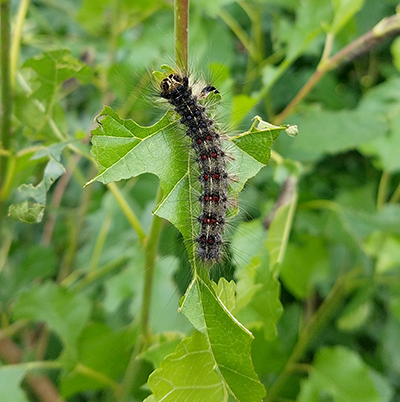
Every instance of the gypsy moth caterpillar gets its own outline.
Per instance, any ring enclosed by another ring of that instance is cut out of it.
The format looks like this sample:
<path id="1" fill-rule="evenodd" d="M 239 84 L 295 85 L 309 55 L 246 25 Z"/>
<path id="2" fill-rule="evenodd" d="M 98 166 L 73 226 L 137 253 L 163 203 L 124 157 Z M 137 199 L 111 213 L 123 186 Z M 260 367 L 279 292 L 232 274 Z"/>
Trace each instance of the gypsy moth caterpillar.
<path id="1" fill-rule="evenodd" d="M 198 154 L 196 161 L 200 170 L 199 180 L 202 188 L 202 192 L 199 198 L 202 208 L 201 215 L 197 218 L 200 224 L 200 231 L 195 240 L 198 244 L 197 249 L 198 256 L 204 261 L 216 261 L 220 259 L 223 233 L 225 223 L 228 197 L 228 177 L 225 153 L 222 149 L 220 135 L 215 129 L 213 120 L 206 114 L 206 108 L 199 103 L 199 99 L 207 97 L 211 93 L 219 93 L 215 87 L 208 85 L 201 90 L 200 94 L 196 95 L 189 83 L 189 77 L 185 73 L 172 72 L 160 81 L 160 97 L 164 98 L 174 107 L 174 111 L 181 117 L 180 122 L 187 127 L 186 133 L 192 140 L 191 148 Z"/>

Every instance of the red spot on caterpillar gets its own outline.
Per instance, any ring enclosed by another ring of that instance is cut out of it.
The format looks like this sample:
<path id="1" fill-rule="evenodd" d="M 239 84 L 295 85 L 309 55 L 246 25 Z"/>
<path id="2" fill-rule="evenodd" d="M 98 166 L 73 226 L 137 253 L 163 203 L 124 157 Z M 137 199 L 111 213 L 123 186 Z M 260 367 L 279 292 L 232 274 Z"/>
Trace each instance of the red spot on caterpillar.
<path id="1" fill-rule="evenodd" d="M 218 180 L 220 178 L 219 174 L 215 174 L 217 173 L 213 174 L 213 179 Z"/>
<path id="2" fill-rule="evenodd" d="M 202 142 L 201 138 L 200 140 L 199 138 L 197 141 L 197 144 L 201 144 Z"/>
<path id="3" fill-rule="evenodd" d="M 203 155 L 201 156 L 202 160 L 206 160 L 207 156 L 205 155 Z"/>
<path id="4" fill-rule="evenodd" d="M 219 202 L 219 197 L 217 195 L 213 195 L 215 196 L 212 196 L 212 200 L 215 202 Z"/>
<path id="5" fill-rule="evenodd" d="M 211 135 L 207 135 L 206 138 L 206 140 L 210 141 L 211 139 L 212 141 L 212 136 Z"/>
<path id="6" fill-rule="evenodd" d="M 207 174 L 204 175 L 204 180 L 208 181 L 209 179 L 209 175 Z"/>
<path id="7" fill-rule="evenodd" d="M 212 152 L 211 154 L 211 158 L 216 158 L 217 157 L 217 153 L 216 152 Z"/>

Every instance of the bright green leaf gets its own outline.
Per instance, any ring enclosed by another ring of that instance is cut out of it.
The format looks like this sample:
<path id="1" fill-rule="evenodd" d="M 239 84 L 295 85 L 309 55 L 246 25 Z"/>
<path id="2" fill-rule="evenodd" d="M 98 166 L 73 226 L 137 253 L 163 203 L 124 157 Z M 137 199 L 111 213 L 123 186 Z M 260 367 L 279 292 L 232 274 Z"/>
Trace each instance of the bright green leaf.
<path id="1" fill-rule="evenodd" d="M 253 335 L 235 319 L 222 304 L 208 284 L 197 275 L 188 288 L 182 303 L 180 310 L 189 320 L 196 329 L 204 334 L 207 346 L 212 356 L 216 370 L 223 380 L 224 384 L 229 388 L 231 394 L 240 402 L 260 402 L 265 394 L 265 390 L 258 379 L 251 362 L 251 343 L 253 339 Z"/>
<path id="2" fill-rule="evenodd" d="M 161 363 L 160 368 L 155 370 L 150 376 L 148 382 L 149 386 L 153 393 L 154 401 L 173 402 L 185 402 L 189 401 L 194 402 L 220 402 L 227 401 L 227 392 L 222 379 L 215 369 L 215 362 L 207 340 L 205 335 L 196 330 L 192 336 L 181 341 L 175 352 L 167 356 Z"/>
<path id="3" fill-rule="evenodd" d="M 28 402 L 28 398 L 22 390 L 20 385 L 25 375 L 26 369 L 21 367 L 15 366 L 5 366 L 0 368 L 0 401 L 24 402 Z"/>
<path id="4" fill-rule="evenodd" d="M 324 348 L 318 351 L 313 363 L 310 377 L 302 382 L 300 393 L 297 399 L 298 402 L 320 402 L 322 398 L 328 398 L 334 402 L 352 402 L 356 401 L 371 402 L 382 402 L 370 374 L 370 369 L 362 360 L 358 354 L 341 346 L 337 346 L 330 348 Z"/>

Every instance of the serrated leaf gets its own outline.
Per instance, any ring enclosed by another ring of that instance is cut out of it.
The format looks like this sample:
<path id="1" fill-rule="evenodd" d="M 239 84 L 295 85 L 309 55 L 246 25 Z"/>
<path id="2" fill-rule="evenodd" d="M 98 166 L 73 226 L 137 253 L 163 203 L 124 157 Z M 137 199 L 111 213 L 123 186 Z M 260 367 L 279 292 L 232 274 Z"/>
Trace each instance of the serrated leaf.
<path id="1" fill-rule="evenodd" d="M 205 335 L 195 330 L 192 336 L 181 341 L 175 352 L 167 356 L 162 362 L 159 369 L 155 370 L 149 377 L 148 384 L 153 393 L 153 401 L 174 402 L 185 402 L 189 401 L 194 402 L 220 402 L 227 401 L 227 392 L 222 379 L 215 370 L 215 362 Z"/>
<path id="2" fill-rule="evenodd" d="M 26 373 L 26 369 L 21 367 L 15 366 L 5 366 L 0 368 L 0 401 L 24 402 L 28 402 L 28 398 L 22 390 L 21 387 L 21 383 Z"/>
<path id="3" fill-rule="evenodd" d="M 49 282 L 32 286 L 30 290 L 21 294 L 15 306 L 14 315 L 15 319 L 31 319 L 35 321 L 45 321 L 50 328 L 58 335 L 63 342 L 66 349 L 71 353 L 70 357 L 74 358 L 76 351 L 76 342 L 82 330 L 87 324 L 90 314 L 91 307 L 89 302 L 82 294 L 78 294 L 57 286 L 54 283 Z"/>
<path id="4" fill-rule="evenodd" d="M 380 402 L 381 400 L 370 374 L 370 369 L 362 360 L 358 354 L 343 347 L 339 346 L 331 348 L 324 348 L 318 351 L 313 363 L 310 377 L 306 380 L 302 382 L 300 394 L 297 399 L 298 402 L 319 402 L 323 396 L 326 399 L 343 402 L 352 402 L 356 401 L 371 402 Z"/>
<path id="5" fill-rule="evenodd" d="M 236 283 L 232 279 L 229 283 L 224 277 L 221 277 L 218 282 L 218 284 L 211 282 L 211 284 L 214 290 L 216 295 L 220 300 L 225 307 L 231 312 L 235 309 L 236 305 L 236 295 L 235 297 L 236 289 Z"/>
<path id="6" fill-rule="evenodd" d="M 193 219 L 190 223 L 187 216 L 196 217 L 200 215 L 200 205 L 198 198 L 200 187 L 198 180 L 199 171 L 190 146 L 190 139 L 180 130 L 176 128 L 177 118 L 174 113 L 169 112 L 153 126 L 143 127 L 131 120 L 121 119 L 110 107 L 105 107 L 98 117 L 99 125 L 92 133 L 92 154 L 99 165 L 99 174 L 90 183 L 96 180 L 106 183 L 136 176 L 146 172 L 153 173 L 159 177 L 164 197 L 154 212 L 159 216 L 172 222 L 182 234 L 187 241 L 189 255 L 193 261 L 194 253 L 191 240 L 194 234 L 198 232 L 198 222 Z M 237 175 L 238 180 L 230 185 L 228 192 L 231 198 L 236 198 L 247 180 L 258 172 L 267 162 L 270 156 L 270 149 L 273 142 L 282 130 L 286 130 L 287 126 L 262 127 L 263 121 L 257 117 L 250 130 L 244 133 L 230 138 L 227 147 L 234 158 L 231 164 L 232 171 Z"/>
<path id="7" fill-rule="evenodd" d="M 212 356 L 217 373 L 221 376 L 225 385 L 238 402 L 260 402 L 265 395 L 265 389 L 259 381 L 252 365 L 251 358 L 251 343 L 253 338 L 252 334 L 235 319 L 217 297 L 208 282 L 196 275 L 186 292 L 180 310 L 189 320 L 196 329 L 205 335 L 207 346 Z"/>

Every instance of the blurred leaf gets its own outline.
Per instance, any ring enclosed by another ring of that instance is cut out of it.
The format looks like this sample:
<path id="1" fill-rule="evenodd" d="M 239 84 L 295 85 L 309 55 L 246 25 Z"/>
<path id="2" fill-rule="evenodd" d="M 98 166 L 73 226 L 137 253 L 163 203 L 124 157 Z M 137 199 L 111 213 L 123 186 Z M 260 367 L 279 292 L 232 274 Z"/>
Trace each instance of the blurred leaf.
<path id="1" fill-rule="evenodd" d="M 205 335 L 195 330 L 192 336 L 181 341 L 175 352 L 167 356 L 161 363 L 160 368 L 155 370 L 150 376 L 148 382 L 149 386 L 153 393 L 153 401 L 174 402 L 183 402 L 187 401 L 196 402 L 219 402 L 227 400 L 227 390 L 220 375 L 217 372 L 213 355 Z"/>
<path id="2" fill-rule="evenodd" d="M 330 32 L 335 34 L 339 32 L 342 28 L 354 15 L 356 13 L 362 8 L 364 4 L 364 0 L 333 0 L 332 2 L 334 7 L 335 13 L 333 21 L 330 27 Z"/>
<path id="3" fill-rule="evenodd" d="M 286 199 L 278 208 L 268 230 L 268 237 L 266 241 L 266 245 L 269 255 L 271 269 L 274 269 L 276 264 L 283 261 L 291 228 L 295 210 L 297 203 L 297 197 L 296 180 L 292 178 L 286 182 L 286 185 L 293 185 L 293 189 L 286 195 Z"/>
<path id="4" fill-rule="evenodd" d="M 15 204 L 10 205 L 8 213 L 11 218 L 18 220 L 24 223 L 38 223 L 42 220 L 44 212 L 44 206 L 36 203 L 28 203 L 28 200 L 21 203 L 14 205 Z"/>
<path id="5" fill-rule="evenodd" d="M 166 332 L 157 335 L 153 337 L 152 342 L 148 348 L 141 354 L 141 357 L 153 363 L 156 368 L 160 366 L 164 358 L 168 355 L 174 352 L 185 335 L 183 333 L 173 332 Z"/>
<path id="6" fill-rule="evenodd" d="M 263 328 L 265 339 L 270 340 L 275 339 L 276 333 L 276 325 L 282 313 L 283 308 L 280 299 L 280 284 L 273 270 L 269 265 L 268 252 L 264 247 L 251 261 L 246 267 L 237 273 L 237 306 L 235 310 L 235 314 L 242 323 L 248 327 Z"/>
<path id="7" fill-rule="evenodd" d="M 300 393 L 297 402 L 320 402 L 322 398 L 338 402 L 352 402 L 356 401 L 371 402 L 382 402 L 370 374 L 370 369 L 362 360 L 358 354 L 341 346 L 337 346 L 330 348 L 323 348 L 318 351 L 313 363 L 310 377 L 306 380 L 302 381 Z"/>
<path id="8" fill-rule="evenodd" d="M 303 134 L 297 137 L 295 143 L 291 143 L 288 139 L 283 138 L 280 144 L 282 148 L 281 151 L 285 157 L 302 161 L 312 161 L 322 157 L 325 154 L 334 154 L 356 148 L 361 145 L 382 136 L 387 132 L 388 127 L 383 115 L 372 112 L 359 109 L 351 110 L 329 111 L 312 106 L 307 108 L 302 115 L 297 115 L 292 118 L 296 123 Z"/>
<path id="9" fill-rule="evenodd" d="M 60 163 L 53 159 L 50 159 L 45 168 L 43 178 L 41 182 L 36 187 L 31 184 L 23 184 L 19 187 L 19 191 L 23 196 L 25 198 L 31 198 L 37 202 L 32 205 L 30 205 L 27 200 L 19 204 L 10 206 L 9 211 L 10 216 L 25 223 L 37 223 L 41 222 L 46 202 L 47 193 L 52 185 L 65 171 L 64 167 Z"/>
<path id="10" fill-rule="evenodd" d="M 304 298 L 308 296 L 314 291 L 314 287 L 317 281 L 329 271 L 328 253 L 323 238 L 310 236 L 304 236 L 299 244 L 289 244 L 286 253 L 285 259 L 280 272 L 280 277 L 286 288 L 298 298 Z"/>
<path id="11" fill-rule="evenodd" d="M 40 85 L 31 96 L 42 101 L 49 101 L 54 98 L 57 92 L 61 87 L 62 83 L 68 79 L 75 78 L 84 83 L 88 83 L 91 78 L 93 73 L 91 67 L 73 57 L 68 49 L 58 49 L 60 50 L 49 51 L 33 57 L 29 59 L 23 64 L 22 68 L 31 67 L 37 74 L 37 80 Z"/>
<path id="12" fill-rule="evenodd" d="M 70 353 L 70 358 L 76 358 L 76 345 L 78 337 L 83 329 L 86 325 L 89 319 L 91 307 L 90 302 L 81 294 L 75 293 L 60 287 L 50 281 L 40 285 L 33 285 L 30 290 L 21 295 L 15 306 L 14 315 L 15 319 L 30 319 L 36 321 L 45 321 L 48 326 L 58 335 L 63 342 L 66 350 Z"/>
<path id="13" fill-rule="evenodd" d="M 180 310 L 189 320 L 196 329 L 205 335 L 205 346 L 210 352 L 210 359 L 212 356 L 213 366 L 223 381 L 224 386 L 228 387 L 233 396 L 240 402 L 252 402 L 261 401 L 266 392 L 259 381 L 252 365 L 250 353 L 253 335 L 235 319 L 221 303 L 207 283 L 197 275 L 188 288 L 181 305 Z"/>
<path id="14" fill-rule="evenodd" d="M 22 367 L 14 366 L 4 366 L 0 368 L 0 401 L 24 402 L 28 402 L 28 398 L 22 390 L 21 387 L 21 383 L 26 373 L 26 369 Z"/>
<path id="15" fill-rule="evenodd" d="M 307 0 L 302 3 L 301 7 L 297 7 L 296 12 L 296 21 L 291 33 L 287 49 L 286 59 L 290 60 L 294 60 L 308 47 L 311 42 L 323 32 L 322 26 L 328 24 L 332 15 L 332 11 L 331 2 L 328 0 Z"/>
<path id="16" fill-rule="evenodd" d="M 371 316 L 372 310 L 372 304 L 370 300 L 369 300 L 361 304 L 355 306 L 353 305 L 351 309 L 346 308 L 346 312 L 341 316 L 337 322 L 338 328 L 343 331 L 351 331 L 359 328 L 366 323 Z"/>
<path id="17" fill-rule="evenodd" d="M 103 389 L 110 385 L 99 379 L 97 379 L 80 371 L 80 365 L 90 369 L 102 376 L 117 381 L 124 371 L 129 361 L 132 344 L 132 332 L 127 330 L 113 331 L 104 324 L 96 323 L 88 326 L 81 332 L 78 342 L 78 350 L 77 367 L 67 375 L 62 378 L 61 383 L 61 391 L 63 396 L 67 398 L 74 394 L 88 389 L 92 390 Z"/>

